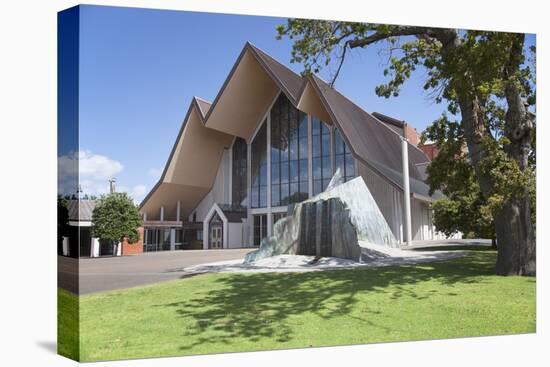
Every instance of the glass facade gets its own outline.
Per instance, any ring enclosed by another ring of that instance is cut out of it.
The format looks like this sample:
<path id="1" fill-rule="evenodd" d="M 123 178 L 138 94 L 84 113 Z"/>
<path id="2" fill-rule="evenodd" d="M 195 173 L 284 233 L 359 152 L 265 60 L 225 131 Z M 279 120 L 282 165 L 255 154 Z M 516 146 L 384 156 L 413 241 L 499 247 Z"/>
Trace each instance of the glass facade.
<path id="1" fill-rule="evenodd" d="M 267 216 L 266 214 L 263 214 L 259 215 L 255 215 L 253 216 L 254 226 L 254 232 L 253 245 L 257 247 L 259 247 L 263 238 L 267 237 Z"/>
<path id="2" fill-rule="evenodd" d="M 170 250 L 171 236 L 171 228 L 150 228 L 145 230 L 145 239 L 144 250 L 145 252 L 158 251 L 165 251 Z"/>
<path id="3" fill-rule="evenodd" d="M 239 137 L 237 137 L 233 145 L 232 154 L 232 205 L 246 207 L 247 205 L 247 144 L 245 140 Z"/>
<path id="4" fill-rule="evenodd" d="M 274 209 L 275 213 L 270 212 L 269 207 L 284 207 L 290 204 L 305 201 L 309 196 L 309 189 L 315 195 L 326 189 L 336 169 L 340 168 L 345 181 L 355 178 L 355 163 L 352 153 L 339 130 L 313 116 L 309 116 L 295 107 L 282 92 L 269 111 L 269 119 L 264 119 L 249 147 L 244 139 L 236 138 L 232 151 L 232 205 L 252 208 L 252 229 L 251 237 L 253 246 L 259 246 L 263 238 L 267 236 L 268 230 L 267 218 L 272 219 L 274 224 L 287 214 L 280 209 Z"/>
<path id="5" fill-rule="evenodd" d="M 313 196 L 325 190 L 333 174 L 331 160 L 330 128 L 323 122 L 316 118 L 312 117 L 312 148 Z"/>
<path id="6" fill-rule="evenodd" d="M 335 162 L 335 170 L 340 168 L 345 183 L 356 176 L 355 171 L 355 164 L 353 156 L 350 150 L 338 129 L 335 129 L 334 136 Z"/>
<path id="7" fill-rule="evenodd" d="M 251 187 L 250 200 L 252 208 L 263 208 L 267 207 L 267 127 L 265 120 L 254 139 L 251 146 Z"/>
<path id="8" fill-rule="evenodd" d="M 308 119 L 306 114 L 296 109 L 290 102 L 285 95 L 281 94 L 272 108 L 271 113 L 271 124 L 270 128 L 271 138 L 271 206 L 283 206 L 293 203 L 300 202 L 308 198 Z"/>

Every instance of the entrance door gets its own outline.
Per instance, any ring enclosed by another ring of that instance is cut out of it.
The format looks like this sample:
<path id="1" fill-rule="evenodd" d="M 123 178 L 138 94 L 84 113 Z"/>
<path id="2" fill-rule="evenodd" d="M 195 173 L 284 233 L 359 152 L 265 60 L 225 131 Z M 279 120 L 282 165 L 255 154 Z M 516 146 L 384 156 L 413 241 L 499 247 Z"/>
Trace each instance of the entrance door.
<path id="1" fill-rule="evenodd" d="M 223 239 L 222 238 L 223 227 L 218 225 L 215 225 L 210 227 L 210 248 L 217 249 L 222 248 Z"/>
<path id="2" fill-rule="evenodd" d="M 91 240 L 92 242 L 90 228 L 84 227 L 80 227 L 80 257 L 90 257 L 91 253 Z"/>
<path id="3" fill-rule="evenodd" d="M 259 247 L 261 243 L 261 240 L 265 237 L 267 237 L 267 216 L 266 214 L 263 214 L 259 215 L 255 215 L 253 216 L 254 220 L 254 233 L 253 244 L 255 247 Z"/>
<path id="4" fill-rule="evenodd" d="M 221 219 L 217 213 L 213 217 L 210 222 L 209 237 L 209 247 L 213 249 L 218 249 L 223 248 L 223 223 Z"/>
<path id="5" fill-rule="evenodd" d="M 100 243 L 99 256 L 114 256 L 115 254 L 115 249 L 116 245 L 113 241 L 105 240 L 100 240 Z"/>

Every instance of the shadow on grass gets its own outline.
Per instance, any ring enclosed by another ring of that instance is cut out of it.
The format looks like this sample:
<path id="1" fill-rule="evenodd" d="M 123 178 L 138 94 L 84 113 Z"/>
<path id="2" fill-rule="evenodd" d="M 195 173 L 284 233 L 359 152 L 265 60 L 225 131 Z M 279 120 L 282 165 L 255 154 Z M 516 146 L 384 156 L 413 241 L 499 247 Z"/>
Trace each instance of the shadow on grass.
<path id="1" fill-rule="evenodd" d="M 181 347 L 182 350 L 189 350 L 199 345 L 220 344 L 229 345 L 239 339 L 254 343 L 267 339 L 280 343 L 290 342 L 293 338 L 293 328 L 299 327 L 294 316 L 303 316 L 309 314 L 325 319 L 329 319 L 344 315 L 349 316 L 356 305 L 359 295 L 371 292 L 389 293 L 389 298 L 393 300 L 403 297 L 411 297 L 417 299 L 427 299 L 437 291 L 421 288 L 415 290 L 409 286 L 420 282 L 434 279 L 443 284 L 452 285 L 458 283 L 479 283 L 483 281 L 480 275 L 494 275 L 495 253 L 472 252 L 466 257 L 445 262 L 360 269 L 301 273 L 286 273 L 226 274 L 215 281 L 219 286 L 196 297 L 178 302 L 156 306 L 173 308 L 179 316 L 193 321 L 194 326 L 185 332 L 185 336 L 201 336 L 197 338 L 183 338 L 189 343 Z M 368 312 L 380 312 L 369 309 L 367 304 L 361 305 Z M 449 296 L 457 295 L 449 292 Z"/>

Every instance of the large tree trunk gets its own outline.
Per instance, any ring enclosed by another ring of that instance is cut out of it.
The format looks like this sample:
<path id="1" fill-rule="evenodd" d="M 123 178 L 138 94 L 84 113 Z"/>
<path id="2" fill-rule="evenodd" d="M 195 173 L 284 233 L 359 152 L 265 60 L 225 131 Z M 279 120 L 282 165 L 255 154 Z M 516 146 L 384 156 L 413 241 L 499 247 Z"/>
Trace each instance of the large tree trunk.
<path id="1" fill-rule="evenodd" d="M 500 213 L 496 216 L 495 221 L 499 246 L 496 269 L 497 274 L 504 275 L 516 274 L 521 275 L 536 275 L 536 240 L 531 215 L 530 201 L 528 188 L 525 187 L 520 194 L 507 200 Z M 512 79 L 505 87 L 505 92 L 508 108 L 505 119 L 505 134 L 512 143 L 504 147 L 507 155 L 517 163 L 520 169 L 524 171 L 528 169 L 528 158 L 531 148 L 532 132 L 534 125 L 533 117 L 527 109 L 521 97 L 519 89 Z M 518 55 L 521 55 L 523 44 L 523 35 L 518 35 L 518 42 L 515 42 L 511 49 L 511 60 L 507 67 L 507 74 L 511 76 L 519 64 Z"/>
<path id="2" fill-rule="evenodd" d="M 536 275 L 536 243 L 531 218 L 529 199 L 527 194 L 522 198 L 515 198 L 507 201 L 499 213 L 495 218 L 495 223 L 498 240 L 498 251 L 496 269 L 496 273 L 500 275 Z"/>
<path id="3" fill-rule="evenodd" d="M 502 208 L 495 216 L 495 229 L 498 240 L 498 252 L 496 268 L 496 273 L 500 275 L 536 275 L 536 244 L 533 224 L 531 220 L 531 211 L 528 190 L 527 186 L 522 192 L 506 200 Z M 523 45 L 523 35 L 518 35 L 517 41 L 512 44 L 510 51 L 510 60 L 506 67 L 506 74 L 509 78 L 505 91 L 508 108 L 505 124 L 505 133 L 511 142 L 505 149 L 508 156 L 516 162 L 522 171 L 528 168 L 528 157 L 531 147 L 531 135 L 534 124 L 532 118 L 521 97 L 519 89 L 515 83 L 514 76 L 520 65 Z M 483 137 L 489 136 L 482 112 L 482 104 L 471 88 L 471 94 L 466 93 L 459 98 L 459 103 L 469 156 L 472 161 L 481 190 L 486 198 L 490 195 L 494 184 L 489 176 L 483 173 L 479 166 L 480 161 L 486 153 L 481 143 Z"/>
<path id="4" fill-rule="evenodd" d="M 499 247 L 497 261 L 497 274 L 506 275 L 514 274 L 525 275 L 536 275 L 536 243 L 534 229 L 531 217 L 531 212 L 528 188 L 526 186 L 521 194 L 508 200 L 503 207 L 496 226 L 497 230 L 507 236 L 503 244 L 502 253 Z M 519 67 L 524 43 L 524 35 L 519 34 L 510 51 L 510 61 L 506 66 L 506 74 L 510 79 L 505 88 L 505 93 L 508 106 L 508 110 L 505 119 L 505 133 L 511 142 L 505 149 L 508 156 L 516 162 L 522 171 L 528 169 L 528 158 L 531 148 L 532 132 L 534 125 L 533 117 L 527 109 L 525 105 L 513 76 Z M 496 235 L 500 238 L 498 231 Z"/>
<path id="5" fill-rule="evenodd" d="M 498 251 L 496 273 L 500 275 L 536 275 L 536 244 L 533 225 L 531 218 L 531 212 L 528 191 L 526 187 L 524 192 L 516 197 L 512 197 L 505 202 L 503 207 L 495 217 L 495 228 L 498 241 Z M 490 195 L 493 185 L 490 178 L 481 171 L 478 164 L 483 157 L 484 150 L 481 144 L 481 138 L 487 133 L 479 109 L 479 104 L 475 98 L 464 97 L 460 104 L 463 124 L 467 142 L 469 155 L 472 161 L 481 190 L 486 197 Z M 522 126 L 520 135 L 517 129 L 511 129 L 509 136 L 512 142 L 508 147 L 507 154 L 518 163 L 521 169 L 526 169 L 529 146 L 529 123 L 526 111 L 517 106 L 510 108 L 507 117 L 507 126 Z M 516 113 L 516 108 L 519 108 L 520 112 Z"/>

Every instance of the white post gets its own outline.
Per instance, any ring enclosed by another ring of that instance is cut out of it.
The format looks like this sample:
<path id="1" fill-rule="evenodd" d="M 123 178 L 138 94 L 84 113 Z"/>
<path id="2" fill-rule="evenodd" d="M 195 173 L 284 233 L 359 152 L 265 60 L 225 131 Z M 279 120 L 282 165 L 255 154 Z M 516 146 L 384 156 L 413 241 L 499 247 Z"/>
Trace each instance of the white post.
<path id="1" fill-rule="evenodd" d="M 164 206 L 161 206 L 160 209 L 160 220 L 161 222 L 164 221 Z"/>
<path id="2" fill-rule="evenodd" d="M 253 220 L 251 212 L 251 182 L 252 184 L 251 175 L 251 142 L 247 141 L 247 218 L 248 222 L 247 227 L 248 225 L 249 230 L 247 242 L 248 246 L 253 244 Z M 206 236 L 208 233 L 203 234 Z"/>
<path id="3" fill-rule="evenodd" d="M 312 151 L 313 153 L 312 146 L 313 142 L 312 135 L 312 119 L 310 114 L 308 114 L 308 196 L 310 199 L 313 195 L 313 176 L 312 155 Z"/>
<path id="4" fill-rule="evenodd" d="M 175 251 L 175 228 L 171 228 L 170 231 L 170 249 L 171 251 Z"/>
<path id="5" fill-rule="evenodd" d="M 267 211 L 266 215 L 267 219 L 267 235 L 269 238 L 272 234 L 272 217 L 271 212 L 272 214 L 271 191 L 272 188 L 271 183 L 271 123 L 271 115 L 272 114 L 268 113 L 266 122 L 267 136 L 267 183 L 268 181 L 267 190 Z"/>
<path id="6" fill-rule="evenodd" d="M 93 237 L 91 243 L 91 257 L 99 257 L 99 239 L 95 237 Z"/>
<path id="7" fill-rule="evenodd" d="M 406 138 L 402 138 L 402 155 L 403 177 L 404 203 L 404 209 L 405 241 L 406 245 L 411 245 L 412 238 L 411 223 L 411 208 L 410 195 L 409 172 L 408 148 L 408 144 Z"/>
<path id="8" fill-rule="evenodd" d="M 203 221 L 203 249 L 205 250 L 209 248 L 209 219 Z"/>
<path id="9" fill-rule="evenodd" d="M 178 221 L 179 223 L 180 219 L 181 203 L 178 199 L 177 204 L 176 217 L 176 221 Z"/>
<path id="10" fill-rule="evenodd" d="M 146 222 L 147 220 L 147 215 L 146 211 L 143 215 L 143 221 Z"/>
<path id="11" fill-rule="evenodd" d="M 65 256 L 69 256 L 69 237 L 63 236 L 62 239 L 62 254 Z"/>

